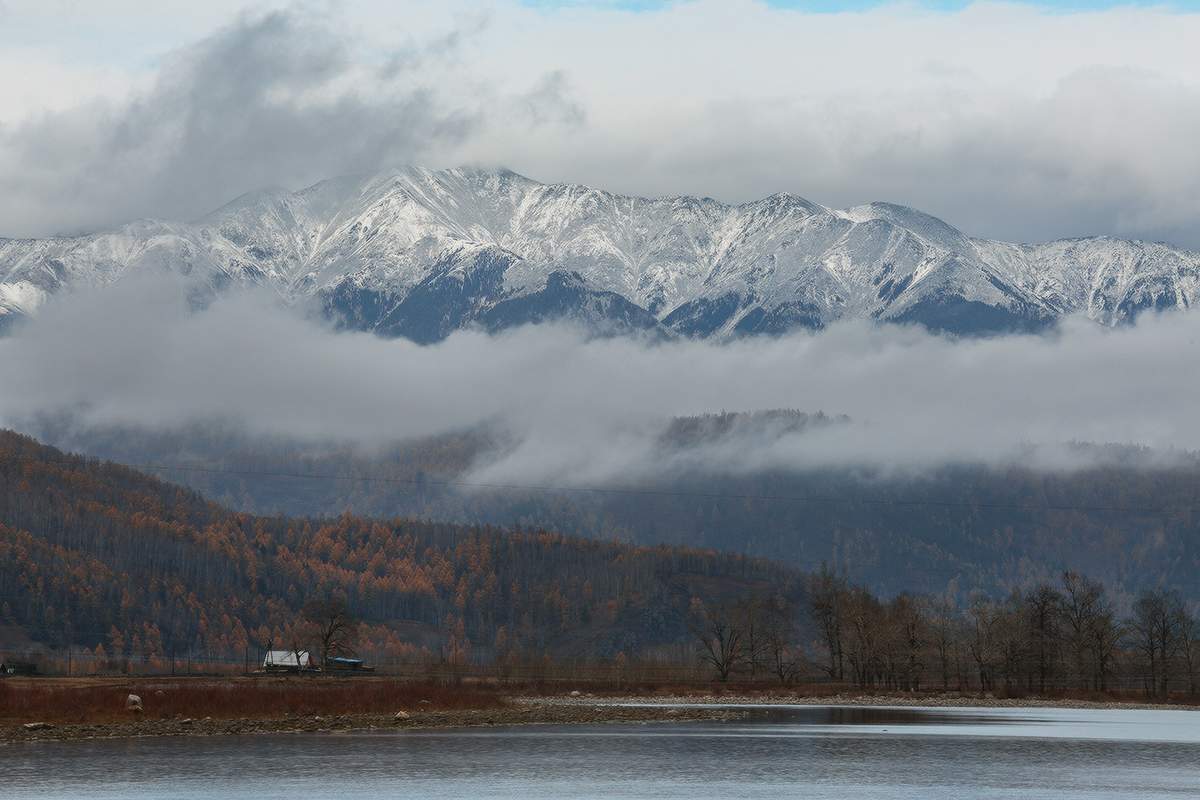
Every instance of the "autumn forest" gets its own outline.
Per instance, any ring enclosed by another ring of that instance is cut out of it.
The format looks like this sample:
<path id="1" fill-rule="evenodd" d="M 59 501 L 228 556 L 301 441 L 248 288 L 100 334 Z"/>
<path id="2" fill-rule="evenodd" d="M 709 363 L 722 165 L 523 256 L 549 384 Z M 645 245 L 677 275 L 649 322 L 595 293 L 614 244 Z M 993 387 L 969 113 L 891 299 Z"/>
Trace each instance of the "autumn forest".
<path id="1" fill-rule="evenodd" d="M 0 651 L 11 659 L 37 658 L 48 671 L 107 672 L 242 671 L 256 666 L 264 649 L 320 649 L 312 609 L 338 604 L 348 625 L 335 649 L 391 671 L 485 672 L 494 676 L 544 677 L 564 670 L 606 678 L 795 683 L 823 682 L 869 689 L 1042 693 L 1067 689 L 1194 694 L 1200 670 L 1200 632 L 1186 598 L 1169 589 L 1147 590 L 1125 604 L 1098 581 L 1071 570 L 1000 595 L 975 593 L 966 602 L 952 593 L 879 595 L 830 565 L 807 573 L 766 560 L 708 550 L 575 538 L 544 530 L 359 517 L 293 518 L 231 512 L 193 492 L 118 465 L 64 453 L 20 434 L 0 433 Z"/>

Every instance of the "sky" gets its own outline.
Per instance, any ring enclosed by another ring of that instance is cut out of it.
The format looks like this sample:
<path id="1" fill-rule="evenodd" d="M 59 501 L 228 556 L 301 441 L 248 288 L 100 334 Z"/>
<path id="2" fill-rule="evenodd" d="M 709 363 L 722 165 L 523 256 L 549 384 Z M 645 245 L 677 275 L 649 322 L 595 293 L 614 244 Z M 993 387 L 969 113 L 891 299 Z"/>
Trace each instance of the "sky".
<path id="1" fill-rule="evenodd" d="M 647 195 L 698 194 L 738 203 L 784 190 L 836 208 L 880 199 L 921 208 L 974 235 L 1022 241 L 1100 234 L 1162 240 L 1200 249 L 1200 58 L 1200 3 L 766 1 L 625 2 L 302 0 L 295 2 L 82 0 L 0 0 L 0 72 L 20 79 L 0 81 L 0 236 L 36 236 L 104 229 L 141 217 L 192 219 L 246 191 L 267 186 L 298 188 L 336 174 L 379 170 L 400 164 L 504 166 L 547 182 L 581 182 L 620 192 Z"/>

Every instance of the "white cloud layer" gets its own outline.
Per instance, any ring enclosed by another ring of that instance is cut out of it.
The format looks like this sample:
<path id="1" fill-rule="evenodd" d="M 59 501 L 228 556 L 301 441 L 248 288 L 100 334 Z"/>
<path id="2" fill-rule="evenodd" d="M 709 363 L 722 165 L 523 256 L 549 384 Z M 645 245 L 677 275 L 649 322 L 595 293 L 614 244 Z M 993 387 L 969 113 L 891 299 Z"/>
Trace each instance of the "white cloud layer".
<path id="1" fill-rule="evenodd" d="M 1145 317 L 1137 326 L 1112 330 L 1075 320 L 1052 335 L 952 341 L 920 331 L 847 323 L 820 333 L 720 344 L 690 341 L 651 344 L 626 338 L 589 340 L 567 327 L 528 327 L 493 337 L 463 331 L 432 347 L 356 333 L 335 333 L 261 296 L 229 295 L 202 312 L 186 314 L 179 286 L 148 279 L 49 302 L 40 315 L 0 343 L 0 425 L 22 425 L 37 414 L 74 412 L 82 425 L 173 428 L 204 421 L 233 422 L 252 434 L 315 442 L 345 440 L 369 446 L 491 422 L 505 423 L 520 443 L 502 459 L 476 472 L 477 480 L 586 484 L 705 464 L 723 471 L 853 464 L 922 468 L 955 460 L 1071 466 L 1067 442 L 1144 444 L 1161 450 L 1200 449 L 1194 399 L 1200 395 L 1200 314 Z M 668 417 L 718 411 L 776 408 L 846 414 L 853 420 L 797 435 L 734 440 L 692 455 L 685 464 L 663 457 L 655 445 Z"/>
<path id="2" fill-rule="evenodd" d="M 0 95 L 0 230 L 13 235 L 104 226 L 132 216 L 188 217 L 262 184 L 297 186 L 334 173 L 418 161 L 437 167 L 469 162 L 505 165 L 543 180 L 584 182 L 634 194 L 693 193 L 740 201 L 786 189 L 836 207 L 874 199 L 904 203 L 937 214 L 970 233 L 1022 240 L 1102 233 L 1163 239 L 1200 247 L 1200 96 L 1200 16 L 1151 7 L 1061 14 L 1023 5 L 981 3 L 951 14 L 896 4 L 858 13 L 807 14 L 748 0 L 681 2 L 647 13 L 578 6 L 548 11 L 509 0 L 487 2 L 302 4 L 275 16 L 235 17 L 239 3 L 165 4 L 149 14 L 140 4 L 37 4 L 6 1 L 0 44 L 25 43 L 22 51 L 5 50 L 2 67 L 29 65 L 25 81 L 8 83 Z"/>

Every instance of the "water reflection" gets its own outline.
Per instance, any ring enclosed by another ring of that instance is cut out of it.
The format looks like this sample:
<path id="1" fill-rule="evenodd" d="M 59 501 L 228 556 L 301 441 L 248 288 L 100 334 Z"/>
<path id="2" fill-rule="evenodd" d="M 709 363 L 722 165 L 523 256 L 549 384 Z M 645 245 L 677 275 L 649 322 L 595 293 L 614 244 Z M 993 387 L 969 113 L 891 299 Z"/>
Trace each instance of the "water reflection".
<path id="1" fill-rule="evenodd" d="M 339 800 L 394 797 L 543 798 L 641 797 L 969 798 L 1155 798 L 1195 796 L 1200 780 L 1200 713 L 1164 711 L 977 710 L 816 707 L 797 708 L 755 707 L 748 719 L 736 722 L 507 728 L 440 731 L 44 743 L 0 748 L 0 797 L 198 800 L 223 797 L 288 798 L 315 794 L 336 794 Z"/>
<path id="2" fill-rule="evenodd" d="M 993 711 L 977 709 L 952 709 L 901 707 L 850 706 L 745 706 L 731 705 L 730 708 L 746 708 L 755 721 L 767 723 L 812 726 L 846 726 L 965 725 L 1009 724 L 1012 719 Z M 1036 710 L 1024 709 L 1020 717 L 1021 724 L 1046 724 L 1052 720 L 1036 716 Z"/>
<path id="3" fill-rule="evenodd" d="M 1129 709 L 994 708 L 873 707 L 869 706 L 786 706 L 729 704 L 721 707 L 740 710 L 748 714 L 749 725 L 725 731 L 731 734 L 736 730 L 749 735 L 783 733 L 788 735 L 859 736 L 871 734 L 973 736 L 1033 738 L 1104 739 L 1127 741 L 1200 743 L 1200 713 L 1189 710 Z"/>

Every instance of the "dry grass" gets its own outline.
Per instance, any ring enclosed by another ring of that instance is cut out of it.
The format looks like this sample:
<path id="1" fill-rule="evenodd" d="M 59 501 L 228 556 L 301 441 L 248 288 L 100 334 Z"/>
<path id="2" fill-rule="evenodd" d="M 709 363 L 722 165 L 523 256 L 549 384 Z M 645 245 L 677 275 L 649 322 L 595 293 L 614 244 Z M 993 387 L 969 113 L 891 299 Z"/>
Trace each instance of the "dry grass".
<path id="1" fill-rule="evenodd" d="M 125 710 L 126 696 L 134 693 L 142 699 L 145 718 L 275 718 L 293 715 L 321 715 L 391 713 L 400 710 L 451 710 L 496 708 L 504 704 L 498 692 L 476 688 L 382 678 L 292 677 L 273 677 L 217 679 L 212 678 L 59 680 L 51 679 L 0 679 L 0 720 L 16 722 L 34 721 L 99 723 L 131 718 L 134 713 Z"/>

